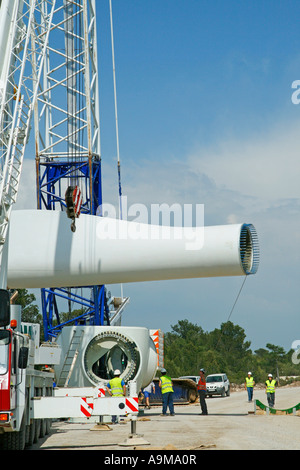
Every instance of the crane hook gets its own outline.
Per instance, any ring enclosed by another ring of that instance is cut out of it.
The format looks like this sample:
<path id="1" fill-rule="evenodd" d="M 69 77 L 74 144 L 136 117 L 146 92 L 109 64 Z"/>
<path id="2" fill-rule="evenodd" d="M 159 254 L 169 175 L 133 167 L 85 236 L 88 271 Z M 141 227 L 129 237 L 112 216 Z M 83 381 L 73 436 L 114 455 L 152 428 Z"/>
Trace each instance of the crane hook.
<path id="1" fill-rule="evenodd" d="M 65 199 L 67 212 L 67 216 L 72 219 L 71 227 L 71 231 L 74 233 L 76 230 L 75 219 L 79 217 L 81 208 L 82 198 L 80 188 L 77 186 L 69 186 L 66 191 L 65 195 Z"/>

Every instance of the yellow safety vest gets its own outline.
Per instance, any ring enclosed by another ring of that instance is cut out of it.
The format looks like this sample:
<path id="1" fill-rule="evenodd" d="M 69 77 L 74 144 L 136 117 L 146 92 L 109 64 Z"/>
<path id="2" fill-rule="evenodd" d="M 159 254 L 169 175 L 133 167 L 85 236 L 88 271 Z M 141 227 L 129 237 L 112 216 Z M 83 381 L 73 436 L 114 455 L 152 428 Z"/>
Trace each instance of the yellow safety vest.
<path id="1" fill-rule="evenodd" d="M 254 381 L 253 377 L 246 377 L 246 386 L 249 387 L 253 387 L 254 385 Z"/>
<path id="2" fill-rule="evenodd" d="M 161 385 L 161 390 L 162 394 L 169 392 L 173 392 L 172 383 L 172 381 L 170 377 L 166 376 L 162 376 L 160 377 Z"/>
<path id="3" fill-rule="evenodd" d="M 275 393 L 275 388 L 276 380 L 272 379 L 271 381 L 267 380 L 266 382 L 267 390 L 266 388 L 267 393 Z"/>
<path id="4" fill-rule="evenodd" d="M 122 379 L 118 377 L 116 377 L 109 381 L 111 392 L 113 397 L 119 397 L 124 396 L 122 384 Z"/>

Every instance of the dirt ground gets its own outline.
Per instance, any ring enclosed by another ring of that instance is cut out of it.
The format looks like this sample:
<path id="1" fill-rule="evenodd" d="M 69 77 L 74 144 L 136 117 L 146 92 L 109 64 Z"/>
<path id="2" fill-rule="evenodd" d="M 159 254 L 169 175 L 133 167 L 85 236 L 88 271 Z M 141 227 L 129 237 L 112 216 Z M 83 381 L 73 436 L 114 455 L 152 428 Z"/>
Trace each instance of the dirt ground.
<path id="1" fill-rule="evenodd" d="M 132 429 L 131 422 L 110 426 L 110 430 L 94 430 L 95 422 L 75 422 L 60 421 L 53 423 L 51 434 L 27 450 L 97 450 L 114 451 L 139 450 L 187 450 L 191 451 L 206 450 L 300 450 L 300 416 L 286 415 L 269 415 L 253 414 L 254 405 L 248 403 L 246 391 L 232 392 L 230 397 L 215 397 L 207 399 L 208 416 L 201 416 L 199 404 L 175 406 L 175 416 L 160 416 L 161 410 L 160 406 L 153 407 L 138 418 L 136 425 L 136 436 L 129 438 Z M 297 405 L 300 401 L 300 387 L 283 387 L 276 390 L 275 409 L 285 409 Z M 267 405 L 266 396 L 263 390 L 254 390 L 254 397 Z"/>

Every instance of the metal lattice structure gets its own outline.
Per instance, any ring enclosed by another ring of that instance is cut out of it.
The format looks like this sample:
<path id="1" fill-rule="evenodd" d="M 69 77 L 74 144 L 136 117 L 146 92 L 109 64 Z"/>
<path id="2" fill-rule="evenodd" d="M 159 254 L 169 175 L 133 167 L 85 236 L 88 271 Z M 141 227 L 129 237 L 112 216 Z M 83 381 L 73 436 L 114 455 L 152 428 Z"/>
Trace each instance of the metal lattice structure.
<path id="1" fill-rule="evenodd" d="M 67 211 L 65 194 L 68 187 L 79 187 L 82 195 L 81 213 L 96 215 L 97 209 L 102 203 L 99 104 L 95 0 L 61 0 L 56 2 L 49 38 L 45 53 L 44 67 L 39 86 L 35 108 L 35 132 L 38 209 Z M 101 325 L 110 323 L 109 309 L 105 285 L 83 287 L 41 289 L 45 340 L 55 337 L 65 324 L 73 323 Z M 63 300 L 69 311 L 69 318 L 66 322 L 62 321 L 58 306 Z M 72 315 L 71 310 L 76 306 L 76 316 Z"/>
<path id="2" fill-rule="evenodd" d="M 30 131 L 32 117 L 34 116 L 37 195 L 37 208 L 41 210 L 66 210 L 66 217 L 71 215 L 66 203 L 66 190 L 75 187 L 80 192 L 81 202 L 77 216 L 81 213 L 95 215 L 102 202 L 98 74 L 95 0 L 0 0 L 0 7 L 0 218 L 0 262 L 7 234 L 11 208 L 16 200 L 24 155 Z M 41 289 L 45 340 L 56 336 L 66 322 L 61 321 L 59 303 L 62 298 L 69 306 L 78 305 L 75 317 L 71 315 L 67 322 L 100 325 L 118 321 L 122 309 L 128 299 L 120 302 L 106 294 L 105 285 L 93 286 Z M 1 286 L 6 287 L 6 264 L 4 260 L 1 264 Z"/>
<path id="3" fill-rule="evenodd" d="M 80 0 L 75 2 L 68 0 L 57 1 L 45 55 L 45 61 L 35 108 L 35 135 L 38 194 L 38 209 L 44 207 L 48 209 L 65 208 L 64 193 L 67 185 L 73 181 L 81 185 L 81 177 L 85 182 L 85 200 L 82 206 L 85 213 L 94 214 L 101 203 L 100 133 L 96 27 L 95 8 L 95 1 Z"/>
<path id="4" fill-rule="evenodd" d="M 45 11 L 45 1 L 6 1 L 2 0 L 1 4 L 0 35 L 1 44 L 0 65 L 1 74 L 0 79 L 0 262 L 2 257 L 3 248 L 6 238 L 11 209 L 17 197 L 20 178 L 24 154 L 29 132 L 32 113 L 45 56 L 54 9 L 55 1 L 47 1 L 47 11 Z M 5 274 L 1 273 L 2 282 L 5 289 Z M 5 261 L 1 266 L 1 271 L 5 270 Z"/>

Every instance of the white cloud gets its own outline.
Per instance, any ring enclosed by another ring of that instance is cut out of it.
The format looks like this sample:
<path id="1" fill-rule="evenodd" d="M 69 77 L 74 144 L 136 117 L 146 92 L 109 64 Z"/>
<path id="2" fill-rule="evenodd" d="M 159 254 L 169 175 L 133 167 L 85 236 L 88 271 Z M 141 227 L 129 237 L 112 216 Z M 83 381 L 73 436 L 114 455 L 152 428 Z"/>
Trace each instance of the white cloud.
<path id="1" fill-rule="evenodd" d="M 299 180 L 300 176 L 300 167 L 299 163 L 300 153 L 300 141 L 299 137 L 300 123 L 295 121 L 292 125 L 283 125 L 273 128 L 270 132 L 251 137 L 246 140 L 232 139 L 224 140 L 207 149 L 200 147 L 192 152 L 188 158 L 189 166 L 194 168 L 199 173 L 209 175 L 218 187 L 237 191 L 241 194 L 251 196 L 268 202 L 284 198 L 300 198 Z"/>

